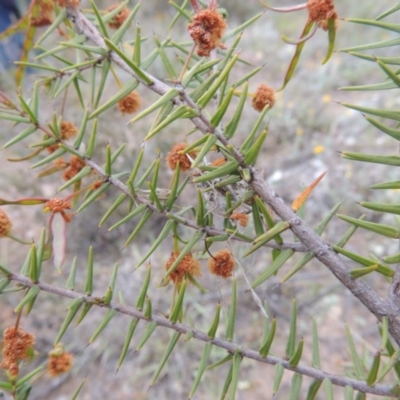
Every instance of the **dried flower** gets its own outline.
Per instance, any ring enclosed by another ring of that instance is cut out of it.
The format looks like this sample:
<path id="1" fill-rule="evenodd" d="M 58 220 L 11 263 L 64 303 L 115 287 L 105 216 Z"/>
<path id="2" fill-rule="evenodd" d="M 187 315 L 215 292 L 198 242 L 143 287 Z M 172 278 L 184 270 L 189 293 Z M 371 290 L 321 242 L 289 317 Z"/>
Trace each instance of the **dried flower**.
<path id="1" fill-rule="evenodd" d="M 62 140 L 66 140 L 76 135 L 78 131 L 78 130 L 75 125 L 71 122 L 66 121 L 62 121 L 61 124 L 61 129 L 60 136 Z"/>
<path id="2" fill-rule="evenodd" d="M 63 175 L 63 179 L 67 181 L 73 178 L 78 173 L 83 169 L 86 164 L 84 160 L 77 156 L 71 156 L 71 158 L 69 164 L 69 168 L 65 171 Z"/>
<path id="3" fill-rule="evenodd" d="M 337 19 L 337 14 L 334 8 L 333 0 L 309 0 L 307 4 L 307 8 L 309 13 L 309 22 L 318 22 L 326 21 L 331 18 Z"/>
<path id="4" fill-rule="evenodd" d="M 199 261 L 193 257 L 193 256 L 189 251 L 184 257 L 177 267 L 170 275 L 171 280 L 176 284 L 180 284 L 185 275 L 188 274 L 194 276 L 201 276 L 200 265 Z M 166 267 L 167 272 L 173 264 L 179 255 L 179 252 L 173 252 L 167 262 L 165 267 Z"/>
<path id="5" fill-rule="evenodd" d="M 80 3 L 80 1 L 78 0 L 57 0 L 59 6 L 62 7 L 78 7 Z"/>
<path id="6" fill-rule="evenodd" d="M 12 224 L 7 214 L 0 208 L 0 238 L 7 237 L 9 234 L 11 230 L 12 226 Z"/>
<path id="7" fill-rule="evenodd" d="M 190 169 L 192 164 L 190 158 L 189 160 L 188 154 L 191 158 L 195 158 L 196 154 L 194 152 L 190 152 L 187 154 L 182 153 L 187 146 L 186 144 L 182 143 L 178 143 L 172 147 L 166 158 L 167 162 L 169 168 L 174 171 L 177 167 L 179 162 L 181 172 L 182 171 L 186 171 Z"/>
<path id="8" fill-rule="evenodd" d="M 67 168 L 69 164 L 61 157 L 53 161 L 53 165 L 58 168 L 63 169 Z"/>
<path id="9" fill-rule="evenodd" d="M 140 109 L 141 105 L 141 99 L 139 93 L 136 91 L 132 91 L 132 92 L 118 102 L 118 107 L 121 113 L 125 114 L 130 114 L 134 113 Z"/>
<path id="10" fill-rule="evenodd" d="M 73 214 L 65 212 L 71 209 L 71 204 L 68 200 L 53 198 L 51 199 L 45 203 L 45 207 L 44 212 L 60 213 L 65 221 L 66 222 L 70 222 L 72 218 Z"/>
<path id="11" fill-rule="evenodd" d="M 219 251 L 212 257 L 208 260 L 208 267 L 211 273 L 218 276 L 225 278 L 232 276 L 232 272 L 235 265 L 235 261 L 230 251 L 226 249 Z"/>
<path id="12" fill-rule="evenodd" d="M 59 149 L 59 144 L 57 143 L 50 145 L 46 147 L 46 149 L 50 154 L 54 152 Z"/>
<path id="13" fill-rule="evenodd" d="M 30 350 L 32 350 L 35 343 L 35 336 L 19 328 L 11 327 L 5 329 L 3 335 L 3 340 L 1 344 L 2 352 L 2 361 L 0 365 L 2 369 L 6 370 L 12 376 L 17 376 L 19 371 L 19 362 L 23 360 L 31 357 Z"/>
<path id="14" fill-rule="evenodd" d="M 108 24 L 111 29 L 119 29 L 126 19 L 128 18 L 129 14 L 129 10 L 128 8 L 124 8 L 116 15 L 112 18 Z M 111 6 L 106 10 L 109 12 L 113 11 L 115 9 L 120 5 L 116 4 Z"/>
<path id="15" fill-rule="evenodd" d="M 191 23 L 189 23 L 187 29 L 194 42 L 198 47 L 197 52 L 198 56 L 210 56 L 210 52 L 217 47 L 226 48 L 221 42 L 221 39 L 226 29 L 227 25 L 221 14 L 220 14 L 214 9 L 205 9 L 194 15 Z"/>
<path id="16" fill-rule="evenodd" d="M 51 377 L 55 377 L 69 371 L 72 367 L 73 359 L 73 355 L 70 353 L 64 351 L 64 347 L 62 343 L 58 343 L 53 350 L 49 352 L 48 367 L 48 372 Z"/>
<path id="17" fill-rule="evenodd" d="M 242 227 L 246 227 L 248 223 L 249 217 L 247 214 L 238 212 L 237 213 L 233 213 L 229 218 L 232 220 L 235 220 L 239 222 Z"/>
<path id="18" fill-rule="evenodd" d="M 34 27 L 42 27 L 47 26 L 52 24 L 52 20 L 51 16 L 44 14 L 37 17 L 33 17 L 33 15 L 30 19 L 30 25 Z"/>
<path id="19" fill-rule="evenodd" d="M 256 93 L 255 93 L 252 101 L 252 105 L 257 111 L 261 112 L 267 104 L 271 110 L 275 103 L 275 91 L 263 82 L 257 89 Z"/>

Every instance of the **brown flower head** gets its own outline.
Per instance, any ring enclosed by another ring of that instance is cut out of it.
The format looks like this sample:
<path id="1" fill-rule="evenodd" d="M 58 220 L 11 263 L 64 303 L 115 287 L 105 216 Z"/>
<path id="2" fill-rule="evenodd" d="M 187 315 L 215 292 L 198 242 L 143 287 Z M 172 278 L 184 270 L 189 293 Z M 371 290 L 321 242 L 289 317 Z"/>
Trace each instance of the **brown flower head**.
<path id="1" fill-rule="evenodd" d="M 46 149 L 50 154 L 54 152 L 59 149 L 59 144 L 57 143 L 50 145 L 46 147 Z"/>
<path id="2" fill-rule="evenodd" d="M 193 276 L 201 276 L 200 265 L 199 261 L 193 257 L 192 253 L 187 253 L 174 271 L 170 275 L 171 280 L 176 284 L 180 284 L 186 274 L 189 274 Z M 179 255 L 179 252 L 173 252 L 167 262 L 165 267 L 166 267 L 167 272 L 173 264 Z"/>
<path id="3" fill-rule="evenodd" d="M 177 167 L 179 162 L 181 172 L 182 171 L 188 171 L 191 167 L 191 161 L 188 156 L 195 159 L 196 155 L 194 152 L 190 152 L 187 154 L 181 152 L 188 146 L 183 143 L 178 143 L 172 147 L 166 158 L 167 162 L 169 168 L 174 171 Z"/>
<path id="4" fill-rule="evenodd" d="M 70 210 L 71 208 L 71 204 L 68 200 L 53 198 L 51 199 L 45 203 L 45 207 L 44 212 L 59 213 L 61 214 L 65 221 L 66 222 L 70 222 L 72 218 L 73 214 L 71 213 L 67 213 L 66 210 Z"/>
<path id="5" fill-rule="evenodd" d="M 249 217 L 247 214 L 238 212 L 237 213 L 233 213 L 229 218 L 232 220 L 235 220 L 239 222 L 239 223 L 242 227 L 246 227 L 248 223 Z"/>
<path id="6" fill-rule="evenodd" d="M 116 15 L 112 18 L 108 24 L 111 29 L 119 29 L 126 19 L 128 18 L 129 14 L 129 10 L 128 8 L 124 8 Z M 115 9 L 120 5 L 116 4 L 111 6 L 106 10 L 109 12 L 113 11 Z"/>
<path id="7" fill-rule="evenodd" d="M 73 361 L 73 356 L 71 353 L 65 352 L 63 344 L 59 343 L 53 350 L 49 352 L 48 367 L 48 372 L 51 377 L 55 377 L 69 371 L 72 367 Z"/>
<path id="8" fill-rule="evenodd" d="M 83 169 L 86 164 L 84 160 L 83 160 L 77 156 L 71 156 L 71 158 L 69 164 L 69 168 L 66 169 L 63 175 L 63 179 L 67 181 L 73 178 L 79 172 Z"/>
<path id="9" fill-rule="evenodd" d="M 57 0 L 58 5 L 61 7 L 78 7 L 80 3 L 80 1 L 78 0 Z"/>
<path id="10" fill-rule="evenodd" d="M 225 278 L 232 276 L 232 272 L 234 268 L 235 264 L 234 258 L 229 250 L 225 249 L 217 252 L 214 256 L 214 258 L 209 258 L 208 263 L 208 267 L 211 273 L 218 276 Z"/>
<path id="11" fill-rule="evenodd" d="M 317 23 L 319 28 L 323 29 L 324 31 L 328 31 L 329 27 L 328 26 L 328 20 L 322 20 Z M 337 30 L 339 23 L 338 19 L 335 19 L 335 30 Z"/>
<path id="12" fill-rule="evenodd" d="M 47 26 L 52 24 L 52 20 L 51 16 L 44 14 L 37 17 L 31 17 L 30 20 L 30 25 L 34 27 L 42 27 Z"/>
<path id="13" fill-rule="evenodd" d="M 78 130 L 75 125 L 71 122 L 66 121 L 62 121 L 61 124 L 61 130 L 60 135 L 62 140 L 66 140 L 70 138 L 75 136 L 77 134 Z"/>
<path id="14" fill-rule="evenodd" d="M 11 327 L 4 330 L 3 336 L 3 340 L 1 344 L 2 352 L 2 361 L 0 365 L 2 369 L 6 370 L 12 376 L 17 376 L 19 371 L 19 362 L 23 360 L 31 357 L 30 350 L 32 350 L 35 343 L 35 339 L 34 335 L 24 331 L 20 328 Z"/>
<path id="15" fill-rule="evenodd" d="M 274 106 L 276 100 L 275 99 L 275 91 L 263 82 L 257 89 L 256 93 L 255 93 L 253 98 L 252 103 L 253 108 L 260 112 L 263 110 L 266 105 L 268 105 L 270 109 Z"/>
<path id="16" fill-rule="evenodd" d="M 8 236 L 11 230 L 12 226 L 12 224 L 7 214 L 0 208 L 0 238 L 2 238 Z"/>
<path id="17" fill-rule="evenodd" d="M 218 47 L 224 48 L 225 46 L 221 43 L 221 39 L 226 29 L 227 25 L 221 14 L 220 14 L 214 9 L 205 9 L 194 15 L 191 23 L 189 23 L 187 29 L 197 47 L 197 54 L 200 56 L 210 56 L 210 51 Z"/>
<path id="18" fill-rule="evenodd" d="M 125 114 L 131 114 L 136 112 L 140 109 L 141 105 L 141 99 L 139 93 L 136 91 L 132 91 L 132 92 L 118 102 L 118 107 L 121 113 Z"/>
<path id="19" fill-rule="evenodd" d="M 309 22 L 315 22 L 320 23 L 318 22 L 326 21 L 331 18 L 337 18 L 337 14 L 334 8 L 333 0 L 309 0 L 307 4 L 307 8 L 309 13 Z"/>
<path id="20" fill-rule="evenodd" d="M 58 168 L 63 169 L 67 168 L 69 164 L 61 157 L 53 161 L 53 165 Z"/>

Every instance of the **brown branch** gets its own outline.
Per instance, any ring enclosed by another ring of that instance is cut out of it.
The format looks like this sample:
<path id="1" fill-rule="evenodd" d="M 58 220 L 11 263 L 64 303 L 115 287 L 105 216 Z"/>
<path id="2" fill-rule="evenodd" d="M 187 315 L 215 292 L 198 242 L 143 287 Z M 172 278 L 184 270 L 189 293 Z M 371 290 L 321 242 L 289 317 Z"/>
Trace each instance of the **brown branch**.
<path id="1" fill-rule="evenodd" d="M 250 185 L 255 192 L 281 219 L 290 223 L 291 229 L 305 246 L 329 269 L 338 280 L 350 290 L 352 294 L 362 302 L 367 308 L 372 313 L 380 320 L 384 315 L 389 317 L 389 330 L 396 342 L 400 345 L 400 320 L 399 316 L 400 307 L 392 301 L 382 298 L 369 286 L 363 280 L 355 280 L 350 277 L 344 264 L 328 243 L 324 242 L 302 219 L 298 217 L 276 192 L 266 183 L 261 173 L 253 167 L 244 166 L 244 157 L 235 147 L 231 145 L 221 129 L 212 127 L 210 122 L 181 88 L 182 100 L 175 98 L 174 103 L 178 105 L 186 104 L 198 110 L 199 116 L 191 119 L 195 126 L 204 134 L 213 132 L 224 146 L 229 144 L 232 155 L 241 166 L 250 168 L 252 179 Z M 101 48 L 107 48 L 103 39 L 93 24 L 77 9 L 67 7 L 67 14 L 75 23 L 80 32 Z M 116 53 L 110 52 L 110 59 L 132 76 L 137 79 L 151 90 L 161 95 L 166 93 L 171 87 L 146 73 L 152 81 L 152 85 L 147 85 L 140 79 L 136 75 Z"/>
<path id="2" fill-rule="evenodd" d="M 114 302 L 107 305 L 99 303 L 94 297 L 41 282 L 34 283 L 28 277 L 17 274 L 11 274 L 6 277 L 11 281 L 15 281 L 27 288 L 36 287 L 44 291 L 63 297 L 73 299 L 81 299 L 86 303 L 92 304 L 104 308 L 113 309 L 122 314 L 150 322 L 151 321 L 155 322 L 160 326 L 179 332 L 184 335 L 190 333 L 194 338 L 224 349 L 231 354 L 239 353 L 244 357 L 258 361 L 267 364 L 273 365 L 280 364 L 286 369 L 321 381 L 328 378 L 333 384 L 342 387 L 349 386 L 358 391 L 383 396 L 387 396 L 393 398 L 400 398 L 400 396 L 392 393 L 393 387 L 380 384 L 370 386 L 365 382 L 333 374 L 310 367 L 301 365 L 293 368 L 288 361 L 274 356 L 261 357 L 257 351 L 244 348 L 233 342 L 218 338 L 211 338 L 205 333 L 182 324 L 172 322 L 168 319 L 160 316 L 154 315 L 150 318 L 146 318 L 144 313 L 133 307 Z"/>

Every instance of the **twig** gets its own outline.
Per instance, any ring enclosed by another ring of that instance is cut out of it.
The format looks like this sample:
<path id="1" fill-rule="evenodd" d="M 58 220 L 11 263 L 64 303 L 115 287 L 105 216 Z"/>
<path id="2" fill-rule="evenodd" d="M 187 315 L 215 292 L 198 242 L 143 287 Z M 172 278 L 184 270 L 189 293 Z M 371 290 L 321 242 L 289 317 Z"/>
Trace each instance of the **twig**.
<path id="1" fill-rule="evenodd" d="M 42 290 L 63 297 L 73 299 L 81 299 L 86 303 L 92 304 L 104 308 L 113 309 L 122 314 L 143 320 L 156 322 L 160 326 L 179 332 L 184 335 L 190 333 L 194 338 L 207 343 L 211 343 L 218 347 L 225 349 L 228 353 L 233 354 L 238 352 L 244 357 L 268 364 L 275 365 L 280 363 L 284 368 L 321 381 L 328 378 L 333 384 L 342 387 L 349 386 L 358 391 L 368 393 L 395 398 L 400 398 L 400 396 L 392 393 L 392 386 L 377 384 L 371 387 L 365 382 L 349 378 L 328 373 L 311 367 L 300 365 L 296 367 L 292 367 L 288 361 L 274 356 L 261 357 L 258 352 L 253 350 L 244 348 L 235 343 L 223 339 L 217 338 L 212 339 L 205 333 L 187 326 L 183 324 L 171 322 L 169 319 L 159 316 L 153 314 L 151 318 L 146 318 L 143 312 L 138 310 L 133 307 L 113 302 L 107 305 L 99 303 L 91 296 L 80 293 L 41 282 L 34 283 L 28 277 L 17 274 L 12 274 L 6 277 L 12 281 L 18 282 L 27 287 L 37 287 Z"/>

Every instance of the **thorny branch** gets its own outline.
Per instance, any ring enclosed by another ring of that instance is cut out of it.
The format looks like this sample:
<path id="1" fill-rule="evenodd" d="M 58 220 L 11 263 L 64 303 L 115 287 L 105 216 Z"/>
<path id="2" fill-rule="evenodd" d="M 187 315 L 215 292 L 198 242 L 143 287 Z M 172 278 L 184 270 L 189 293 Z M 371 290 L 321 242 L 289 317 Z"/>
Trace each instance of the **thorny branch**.
<path id="1" fill-rule="evenodd" d="M 250 185 L 255 192 L 281 219 L 290 223 L 291 229 L 300 240 L 334 275 L 338 280 L 350 290 L 352 294 L 362 302 L 367 308 L 372 313 L 380 320 L 384 315 L 389 317 L 389 331 L 398 344 L 400 344 L 400 320 L 398 316 L 400 308 L 398 304 L 400 298 L 381 298 L 371 287 L 361 280 L 353 280 L 348 273 L 345 265 L 329 244 L 323 241 L 302 219 L 297 216 L 289 206 L 285 204 L 282 198 L 271 188 L 257 169 L 244 165 L 244 157 L 235 147 L 231 145 L 221 129 L 212 127 L 209 121 L 193 101 L 186 94 L 181 88 L 181 99 L 173 99 L 176 105 L 186 104 L 199 111 L 199 116 L 191 119 L 194 124 L 202 133 L 214 133 L 221 143 L 229 146 L 232 155 L 240 165 L 250 169 L 252 178 Z M 78 8 L 69 7 L 66 14 L 74 21 L 79 31 L 99 47 L 107 49 L 105 42 L 96 28 L 81 12 Z M 156 93 L 164 95 L 171 87 L 152 76 L 146 73 L 152 84 L 147 84 L 136 75 L 116 53 L 110 51 L 110 59 L 126 72 Z"/>
<path id="2" fill-rule="evenodd" d="M 343 387 L 348 386 L 363 393 L 368 393 L 395 398 L 400 398 L 400 395 L 393 394 L 393 387 L 386 385 L 377 384 L 373 386 L 369 386 L 366 382 L 328 373 L 314 368 L 300 365 L 293 368 L 287 360 L 272 356 L 261 357 L 257 351 L 244 348 L 233 342 L 218 338 L 211 338 L 205 333 L 182 324 L 178 323 L 173 323 L 169 319 L 159 316 L 153 314 L 151 318 L 146 318 L 144 313 L 132 307 L 113 302 L 107 305 L 98 301 L 94 297 L 41 282 L 34 283 L 28 277 L 17 274 L 7 275 L 7 279 L 14 281 L 27 288 L 36 287 L 44 291 L 63 297 L 73 299 L 81 299 L 86 303 L 92 304 L 97 306 L 115 310 L 121 314 L 128 315 L 135 318 L 149 322 L 154 321 L 158 325 L 179 332 L 184 335 L 190 334 L 197 339 L 224 349 L 230 354 L 240 353 L 244 357 L 258 361 L 267 364 L 273 365 L 280 364 L 286 369 L 321 381 L 325 379 L 329 380 L 335 385 Z"/>

